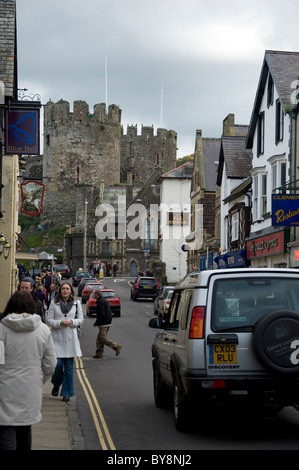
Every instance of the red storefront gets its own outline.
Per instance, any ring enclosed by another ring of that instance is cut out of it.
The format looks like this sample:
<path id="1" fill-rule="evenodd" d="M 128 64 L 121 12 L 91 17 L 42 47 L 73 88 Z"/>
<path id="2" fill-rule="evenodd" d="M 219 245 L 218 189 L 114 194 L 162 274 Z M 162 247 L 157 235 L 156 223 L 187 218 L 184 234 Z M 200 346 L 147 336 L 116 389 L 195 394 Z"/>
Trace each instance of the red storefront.
<path id="1" fill-rule="evenodd" d="M 246 241 L 246 249 L 247 259 L 250 260 L 251 267 L 280 267 L 287 266 L 287 244 L 289 241 L 289 229 L 286 229 L 248 240 Z"/>

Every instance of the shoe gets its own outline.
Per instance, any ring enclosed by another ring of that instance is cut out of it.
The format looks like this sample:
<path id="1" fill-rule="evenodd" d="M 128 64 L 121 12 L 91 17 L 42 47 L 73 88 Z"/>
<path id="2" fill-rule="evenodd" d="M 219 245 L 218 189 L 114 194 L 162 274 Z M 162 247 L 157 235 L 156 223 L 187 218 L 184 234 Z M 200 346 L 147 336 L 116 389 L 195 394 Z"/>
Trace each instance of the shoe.
<path id="1" fill-rule="evenodd" d="M 119 356 L 122 346 L 123 345 L 118 345 L 115 350 L 116 352 L 116 356 Z"/>
<path id="2" fill-rule="evenodd" d="M 65 402 L 67 402 L 71 399 L 69 397 L 65 396 L 64 396 L 62 400 Z"/>
<path id="3" fill-rule="evenodd" d="M 59 387 L 53 387 L 52 392 L 51 391 L 52 396 L 58 396 L 59 391 Z"/>
<path id="4" fill-rule="evenodd" d="M 103 359 L 103 356 L 101 355 L 97 355 L 97 354 L 93 356 L 93 358 L 98 359 Z"/>

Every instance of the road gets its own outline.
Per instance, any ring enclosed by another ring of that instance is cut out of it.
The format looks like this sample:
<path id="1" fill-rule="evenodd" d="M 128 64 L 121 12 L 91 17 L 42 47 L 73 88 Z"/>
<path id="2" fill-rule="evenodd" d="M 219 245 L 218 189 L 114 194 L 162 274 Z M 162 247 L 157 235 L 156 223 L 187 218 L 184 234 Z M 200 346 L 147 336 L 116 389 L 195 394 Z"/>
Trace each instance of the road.
<path id="1" fill-rule="evenodd" d="M 149 300 L 139 300 L 135 302 L 131 301 L 128 279 L 111 278 L 104 281 L 105 287 L 114 288 L 121 298 L 122 310 L 120 318 L 114 318 L 108 336 L 122 345 L 121 355 L 117 358 L 113 349 L 105 348 L 103 360 L 92 359 L 95 349 L 95 341 L 98 329 L 93 327 L 94 318 L 85 317 L 83 328 L 84 334 L 81 343 L 83 355 L 82 360 L 76 360 L 75 387 L 78 411 L 87 450 L 146 450 L 150 451 L 207 450 L 299 450 L 299 413 L 293 408 L 285 408 L 275 420 L 258 420 L 246 414 L 246 409 L 216 409 L 208 419 L 203 419 L 199 416 L 194 418 L 194 426 L 187 434 L 175 431 L 171 409 L 159 409 L 154 406 L 152 380 L 151 347 L 156 331 L 148 327 L 148 320 L 153 317 L 153 303 Z"/>

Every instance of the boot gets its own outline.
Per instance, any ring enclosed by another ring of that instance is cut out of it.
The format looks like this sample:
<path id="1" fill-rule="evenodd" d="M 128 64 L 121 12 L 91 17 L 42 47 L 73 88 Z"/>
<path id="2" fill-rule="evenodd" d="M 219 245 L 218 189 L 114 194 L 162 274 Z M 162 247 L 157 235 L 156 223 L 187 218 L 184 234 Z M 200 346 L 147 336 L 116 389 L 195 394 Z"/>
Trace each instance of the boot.
<path id="1" fill-rule="evenodd" d="M 122 346 L 120 345 L 119 345 L 115 348 L 116 354 L 116 356 L 119 356 Z"/>

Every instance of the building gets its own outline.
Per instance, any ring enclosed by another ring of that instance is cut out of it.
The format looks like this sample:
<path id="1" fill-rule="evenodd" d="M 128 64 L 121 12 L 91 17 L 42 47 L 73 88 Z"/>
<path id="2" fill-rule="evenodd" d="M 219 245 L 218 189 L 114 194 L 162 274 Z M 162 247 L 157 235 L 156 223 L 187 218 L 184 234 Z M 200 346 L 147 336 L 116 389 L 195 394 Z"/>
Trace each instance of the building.
<path id="1" fill-rule="evenodd" d="M 166 271 L 167 283 L 171 285 L 180 281 L 187 274 L 187 253 L 181 249 L 186 237 L 190 232 L 191 213 L 190 198 L 190 192 L 193 167 L 193 162 L 188 162 L 162 175 L 159 180 L 160 184 L 161 197 L 160 204 L 160 258 L 166 267 Z"/>
<path id="2" fill-rule="evenodd" d="M 297 167 L 296 159 L 298 135 L 296 87 L 298 83 L 299 71 L 299 53 L 266 50 L 264 57 L 247 137 L 246 148 L 252 151 L 252 215 L 251 232 L 246 243 L 247 257 L 253 267 L 279 267 L 294 266 L 293 262 L 289 260 L 288 244 L 297 241 L 297 228 L 291 225 L 291 220 L 279 225 L 273 220 L 272 205 L 272 195 L 283 195 L 290 197 L 296 193 Z"/>
<path id="3" fill-rule="evenodd" d="M 217 219 L 215 223 L 217 228 L 216 238 L 220 238 L 221 254 L 213 259 L 219 268 L 247 266 L 245 249 L 246 247 L 246 239 L 249 235 L 250 231 L 251 205 L 251 179 L 250 175 L 251 165 L 251 151 L 245 148 L 247 138 L 248 126 L 235 124 L 235 116 L 230 114 L 223 120 L 223 132 L 221 140 L 217 178 L 215 215 Z"/>

